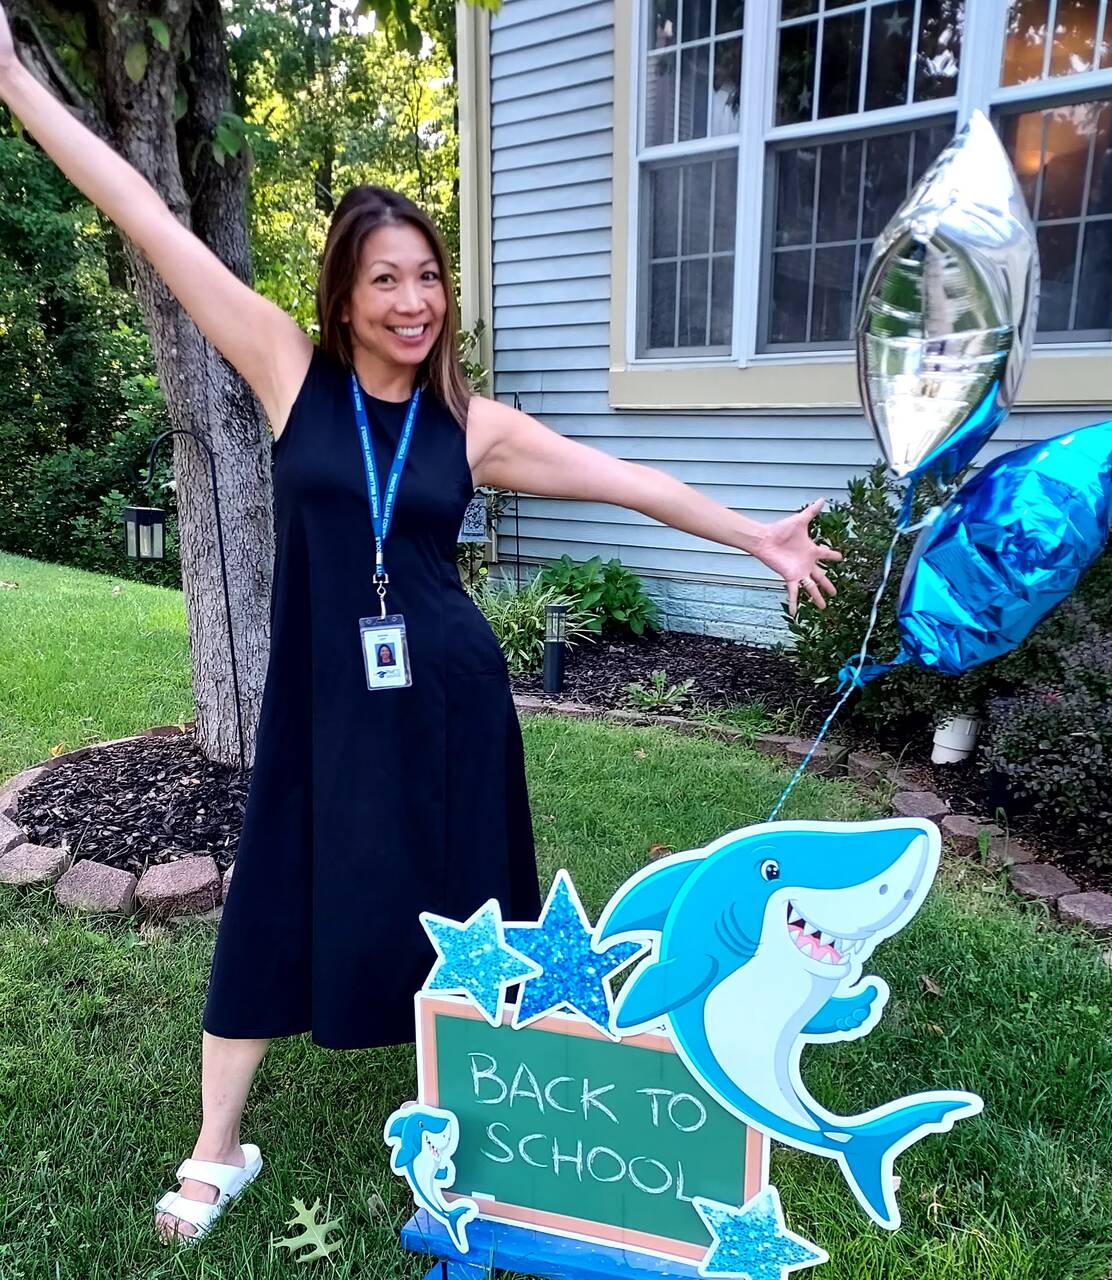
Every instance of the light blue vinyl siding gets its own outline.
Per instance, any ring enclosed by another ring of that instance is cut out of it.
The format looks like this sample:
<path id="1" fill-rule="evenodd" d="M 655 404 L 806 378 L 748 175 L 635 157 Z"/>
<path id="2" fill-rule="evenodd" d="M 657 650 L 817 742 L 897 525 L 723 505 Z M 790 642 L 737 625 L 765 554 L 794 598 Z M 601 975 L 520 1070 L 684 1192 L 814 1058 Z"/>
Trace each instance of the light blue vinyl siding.
<path id="1" fill-rule="evenodd" d="M 505 0 L 491 27 L 494 391 L 499 400 L 519 398 L 522 408 L 570 438 L 675 475 L 722 504 L 771 521 L 820 496 L 839 497 L 851 477 L 868 469 L 879 453 L 861 414 L 754 412 L 614 412 L 607 405 L 612 218 L 614 18 L 611 0 Z M 641 574 L 661 600 L 669 626 L 752 639 L 769 638 L 780 626 L 780 593 L 767 569 L 747 555 L 672 530 L 633 512 L 602 504 L 522 497 L 519 516 L 521 558 L 534 563 L 560 557 L 616 556 Z M 986 459 L 1020 442 L 1044 438 L 1105 415 L 1038 412 L 1011 416 L 985 453 Z M 511 513 L 500 528 L 500 555 L 513 559 L 515 522 Z"/>

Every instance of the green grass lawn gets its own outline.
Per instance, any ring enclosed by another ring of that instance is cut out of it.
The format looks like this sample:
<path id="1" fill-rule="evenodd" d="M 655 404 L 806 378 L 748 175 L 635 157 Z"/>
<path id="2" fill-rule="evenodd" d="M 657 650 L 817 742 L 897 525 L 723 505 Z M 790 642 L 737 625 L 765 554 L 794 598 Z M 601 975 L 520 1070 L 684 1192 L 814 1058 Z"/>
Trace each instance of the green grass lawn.
<path id="1" fill-rule="evenodd" d="M 72 921 L 54 909 L 49 894 L 8 891 L 0 896 L 0 1271 L 1 1280 L 102 1280 L 322 1276 L 420 1280 L 429 1266 L 400 1252 L 396 1234 L 409 1213 L 403 1185 L 389 1173 L 381 1132 L 385 1115 L 415 1090 L 411 1049 L 328 1052 L 301 1038 L 276 1043 L 262 1066 L 245 1118 L 244 1138 L 259 1143 L 268 1167 L 207 1242 L 193 1250 L 166 1250 L 152 1237 L 150 1209 L 194 1141 L 198 1112 L 199 1022 L 213 937 L 210 926 L 196 925 L 145 941 L 131 922 Z M 999 883 L 964 862 L 952 865 L 910 929 L 880 949 L 875 966 L 894 992 L 880 1027 L 862 1042 L 807 1050 L 803 1073 L 819 1100 L 836 1111 L 857 1112 L 917 1089 L 961 1086 L 984 1094 L 985 1114 L 914 1147 L 897 1161 L 905 1228 L 893 1236 L 868 1223 L 830 1161 L 779 1148 L 771 1168 L 790 1226 L 831 1253 L 822 1280 L 1106 1280 L 1112 1269 L 1112 977 L 1093 941 L 1064 933 L 1006 898 Z M 691 848 L 767 813 L 787 775 L 777 764 L 738 747 L 664 731 L 537 718 L 524 724 L 542 878 L 568 866 L 592 915 L 656 843 Z M 22 581 L 19 589 L 0 593 L 0 662 L 20 675 L 3 683 L 0 755 L 8 772 L 45 754 L 42 744 L 114 736 L 189 713 L 181 598 L 128 583 L 117 597 L 106 580 L 0 557 L 0 579 Z M 327 1261 L 306 1267 L 268 1242 L 286 1235 L 294 1198 L 321 1205 L 341 1222 L 343 1247 Z M 846 784 L 807 779 L 793 796 L 788 817 L 867 817 L 870 807 Z M 51 678 L 79 667 L 83 674 L 55 699 Z M 386 1212 L 369 1207 L 377 1192 Z"/>

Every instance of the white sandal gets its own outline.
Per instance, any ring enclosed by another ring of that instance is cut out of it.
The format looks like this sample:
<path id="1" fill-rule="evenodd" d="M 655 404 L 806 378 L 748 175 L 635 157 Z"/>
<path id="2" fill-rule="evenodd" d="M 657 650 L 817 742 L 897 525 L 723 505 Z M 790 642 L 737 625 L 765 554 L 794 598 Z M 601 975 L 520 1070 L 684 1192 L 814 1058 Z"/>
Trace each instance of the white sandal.
<path id="1" fill-rule="evenodd" d="M 194 1243 L 202 1238 L 231 1201 L 235 1199 L 244 1188 L 258 1176 L 263 1164 L 259 1148 L 252 1144 L 241 1144 L 245 1159 L 245 1168 L 189 1158 L 183 1161 L 176 1171 L 176 1177 L 180 1180 L 190 1179 L 213 1186 L 218 1190 L 217 1201 L 211 1204 L 185 1197 L 178 1191 L 167 1191 L 155 1206 L 156 1214 L 165 1213 L 194 1226 L 196 1230 L 194 1234 L 175 1233 L 183 1243 Z"/>

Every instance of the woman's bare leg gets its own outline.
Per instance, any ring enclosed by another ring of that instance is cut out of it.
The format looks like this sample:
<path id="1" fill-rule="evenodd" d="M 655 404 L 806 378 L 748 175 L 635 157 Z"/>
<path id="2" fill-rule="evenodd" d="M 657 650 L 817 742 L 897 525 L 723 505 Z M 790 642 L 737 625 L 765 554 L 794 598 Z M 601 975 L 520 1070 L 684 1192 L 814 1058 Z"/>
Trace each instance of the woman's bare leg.
<path id="1" fill-rule="evenodd" d="M 226 1039 L 204 1032 L 202 1039 L 202 1127 L 192 1154 L 192 1158 L 243 1167 L 244 1161 L 240 1146 L 240 1122 L 254 1075 L 270 1044 L 268 1039 Z M 187 1198 L 211 1204 L 216 1202 L 219 1191 L 212 1185 L 187 1179 L 181 1183 L 181 1193 Z M 169 1214 L 161 1213 L 156 1216 L 157 1227 L 164 1240 L 169 1240 L 175 1232 L 185 1235 L 195 1234 L 196 1227 Z"/>

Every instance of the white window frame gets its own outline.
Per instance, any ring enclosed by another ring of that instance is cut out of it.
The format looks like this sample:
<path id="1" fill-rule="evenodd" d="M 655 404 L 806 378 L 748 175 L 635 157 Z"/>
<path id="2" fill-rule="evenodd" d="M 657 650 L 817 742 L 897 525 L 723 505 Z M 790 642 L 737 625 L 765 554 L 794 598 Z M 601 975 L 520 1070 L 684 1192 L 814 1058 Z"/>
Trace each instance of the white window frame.
<path id="1" fill-rule="evenodd" d="M 951 116 L 960 130 L 978 107 L 993 117 L 997 108 L 1021 104 L 1032 110 L 1065 97 L 1112 95 L 1112 68 L 1000 87 L 1009 0 L 966 0 L 960 67 L 955 97 L 789 125 L 774 125 L 779 0 L 753 0 L 744 8 L 740 133 L 643 149 L 645 99 L 642 83 L 650 0 L 618 0 L 616 7 L 616 91 L 628 96 L 615 112 L 615 212 L 624 214 L 625 252 L 616 267 L 612 320 L 611 403 L 616 407 L 783 407 L 858 408 L 853 351 L 815 348 L 759 352 L 768 153 L 776 143 L 797 138 L 817 139 Z M 737 147 L 738 163 L 732 350 L 728 355 L 671 354 L 638 357 L 638 296 L 642 274 L 640 251 L 642 170 L 653 161 L 724 154 Z M 1112 342 L 1039 343 L 1026 384 L 1032 404 L 1112 403 Z M 785 401 L 783 367 L 799 366 L 800 378 Z M 1097 39 L 1111 0 L 1100 0 Z M 1043 65 L 1049 65 L 1050 40 Z"/>

